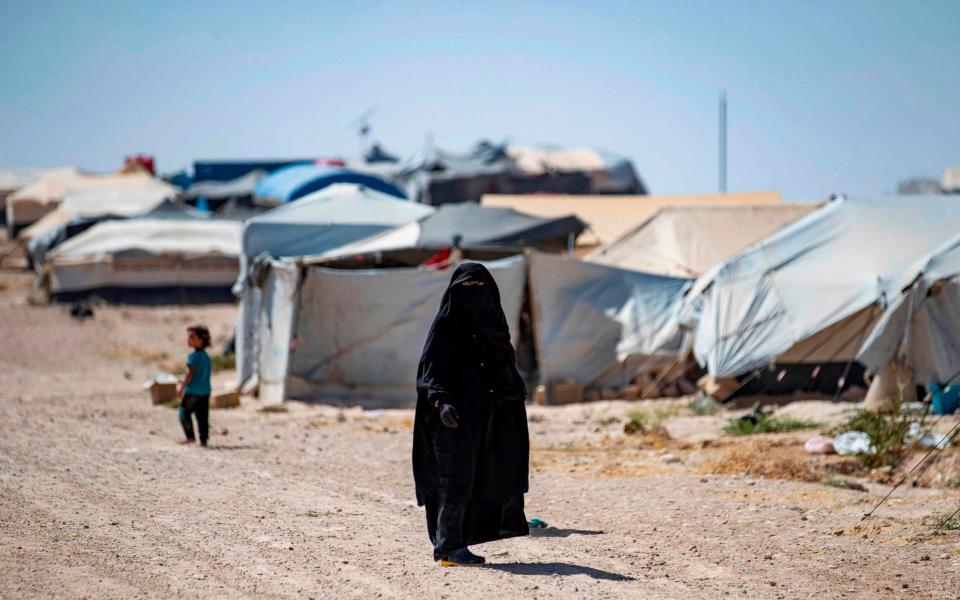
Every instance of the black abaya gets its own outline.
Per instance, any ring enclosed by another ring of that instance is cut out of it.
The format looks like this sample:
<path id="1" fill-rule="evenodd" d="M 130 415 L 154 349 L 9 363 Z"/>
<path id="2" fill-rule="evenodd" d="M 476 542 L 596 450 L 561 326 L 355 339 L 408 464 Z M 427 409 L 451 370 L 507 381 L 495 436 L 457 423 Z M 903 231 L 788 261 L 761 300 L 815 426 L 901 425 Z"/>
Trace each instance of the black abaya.
<path id="1" fill-rule="evenodd" d="M 523 508 L 523 495 L 528 489 L 529 444 L 525 407 L 525 387 L 516 367 L 516 360 L 495 280 L 481 264 L 464 263 L 455 270 L 425 344 L 418 369 L 418 397 L 414 429 L 413 466 L 418 504 L 426 506 L 429 533 L 437 560 L 452 551 L 472 544 L 529 534 Z M 451 428 L 440 423 L 439 408 L 446 404 L 453 406 L 458 416 L 458 428 Z M 483 286 L 463 284 L 469 281 L 483 281 Z"/>

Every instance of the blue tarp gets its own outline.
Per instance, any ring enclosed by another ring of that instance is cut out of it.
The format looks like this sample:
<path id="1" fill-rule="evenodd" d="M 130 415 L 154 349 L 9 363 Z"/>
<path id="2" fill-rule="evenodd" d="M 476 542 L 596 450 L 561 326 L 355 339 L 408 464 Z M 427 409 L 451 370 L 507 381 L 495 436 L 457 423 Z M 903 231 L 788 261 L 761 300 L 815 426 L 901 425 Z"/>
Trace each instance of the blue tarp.
<path id="1" fill-rule="evenodd" d="M 400 198 L 405 198 L 404 193 L 395 186 L 373 175 L 360 173 L 343 168 L 313 165 L 295 165 L 278 170 L 259 181 L 255 189 L 255 196 L 259 199 L 283 202 L 289 202 L 337 183 L 350 183 L 364 186 L 370 189 Z"/>

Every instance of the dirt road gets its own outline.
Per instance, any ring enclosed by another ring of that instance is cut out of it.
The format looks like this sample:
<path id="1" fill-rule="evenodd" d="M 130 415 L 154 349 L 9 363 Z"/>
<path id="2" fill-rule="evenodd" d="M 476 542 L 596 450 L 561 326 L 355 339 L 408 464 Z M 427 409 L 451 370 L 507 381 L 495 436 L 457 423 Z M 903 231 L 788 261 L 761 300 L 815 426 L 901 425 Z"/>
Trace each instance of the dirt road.
<path id="1" fill-rule="evenodd" d="M 693 443 L 666 449 L 644 446 L 620 434 L 627 404 L 531 409 L 532 474 L 527 517 L 539 516 L 552 526 L 529 537 L 476 547 L 492 564 L 480 569 L 440 569 L 432 562 L 421 511 L 412 500 L 409 411 L 371 411 L 291 404 L 287 413 L 265 413 L 249 398 L 239 410 L 214 411 L 211 450 L 174 445 L 180 434 L 174 410 L 149 405 L 140 383 L 160 363 L 183 360 L 183 327 L 192 321 L 208 321 L 219 340 L 228 334 L 234 308 L 98 308 L 94 320 L 81 323 L 70 318 L 63 307 L 29 306 L 23 300 L 27 278 L 6 271 L 0 281 L 0 598 L 255 598 L 462 598 L 713 598 L 736 596 L 768 598 L 884 597 L 955 598 L 960 587 L 959 532 L 930 537 L 934 516 L 955 508 L 955 490 L 905 489 L 863 528 L 856 527 L 860 514 L 888 488 L 871 484 L 867 493 L 796 482 L 708 474 L 700 465 L 709 449 Z M 671 425 L 693 439 L 713 422 L 685 417 Z"/>

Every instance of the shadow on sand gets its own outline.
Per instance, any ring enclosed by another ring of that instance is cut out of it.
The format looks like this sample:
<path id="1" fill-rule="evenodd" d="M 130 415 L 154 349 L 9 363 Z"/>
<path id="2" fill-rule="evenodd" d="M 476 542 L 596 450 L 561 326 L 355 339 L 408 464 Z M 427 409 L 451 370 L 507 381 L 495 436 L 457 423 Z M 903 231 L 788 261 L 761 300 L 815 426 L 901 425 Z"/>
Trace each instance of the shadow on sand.
<path id="1" fill-rule="evenodd" d="M 246 450 L 250 450 L 261 449 L 260 446 L 249 444 L 209 444 L 207 450 L 211 451 L 223 451 Z"/>
<path id="2" fill-rule="evenodd" d="M 552 527 L 548 527 L 543 529 L 530 529 L 530 537 L 552 537 L 561 538 L 568 537 L 572 535 L 601 535 L 605 532 L 598 530 L 566 529 Z"/>
<path id="3" fill-rule="evenodd" d="M 560 562 L 548 562 L 544 563 L 504 563 L 487 565 L 486 568 L 519 575 L 559 575 L 563 576 L 578 575 L 586 575 L 597 580 L 620 581 L 633 581 L 634 578 L 624 575 L 595 568 Z"/>

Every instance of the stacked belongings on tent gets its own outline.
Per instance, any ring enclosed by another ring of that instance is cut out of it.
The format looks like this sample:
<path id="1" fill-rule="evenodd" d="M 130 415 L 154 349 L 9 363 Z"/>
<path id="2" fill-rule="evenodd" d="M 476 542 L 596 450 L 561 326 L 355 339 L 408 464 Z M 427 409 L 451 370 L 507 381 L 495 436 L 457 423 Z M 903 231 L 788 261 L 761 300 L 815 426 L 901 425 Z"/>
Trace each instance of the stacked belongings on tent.
<path id="1" fill-rule="evenodd" d="M 899 394 L 901 400 L 909 396 L 915 385 L 921 385 L 930 391 L 960 384 L 960 236 L 955 236 L 940 247 L 907 268 L 892 286 L 893 294 L 887 298 L 889 303 L 878 323 L 857 354 L 857 359 L 876 376 L 870 387 L 867 398 L 867 408 L 881 411 L 893 409 L 893 395 Z"/>
<path id="2" fill-rule="evenodd" d="M 710 374 L 703 384 L 723 388 L 726 396 L 735 391 L 745 394 L 776 393 L 810 390 L 837 395 L 862 379 L 863 367 L 855 361 L 859 350 L 879 318 L 883 301 L 900 293 L 896 283 L 906 267 L 953 237 L 960 226 L 960 205 L 945 196 L 913 196 L 908 203 L 901 197 L 836 199 L 730 259 L 698 280 L 688 299 L 683 321 L 694 330 L 694 357 Z M 730 387 L 733 378 L 740 380 Z"/>
<path id="3" fill-rule="evenodd" d="M 251 276 L 256 257 L 289 258 L 321 254 L 329 250 L 409 223 L 432 213 L 433 209 L 357 184 L 333 184 L 247 221 L 242 232 L 241 270 L 234 291 L 241 299 L 237 328 L 237 367 L 240 384 L 244 383 L 255 374 L 255 365 L 258 324 L 261 312 L 260 290 Z"/>
<path id="4" fill-rule="evenodd" d="M 548 147 L 521 147 L 481 140 L 466 152 L 460 153 L 446 151 L 430 144 L 409 159 L 402 161 L 358 162 L 350 166 L 360 171 L 381 175 L 405 190 L 407 197 L 424 204 L 437 206 L 450 203 L 479 202 L 484 194 L 526 194 L 541 193 L 564 194 L 646 194 L 646 188 L 629 159 L 607 152 L 584 148 L 564 149 Z"/>

